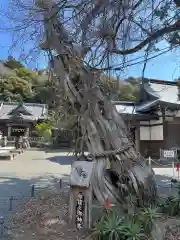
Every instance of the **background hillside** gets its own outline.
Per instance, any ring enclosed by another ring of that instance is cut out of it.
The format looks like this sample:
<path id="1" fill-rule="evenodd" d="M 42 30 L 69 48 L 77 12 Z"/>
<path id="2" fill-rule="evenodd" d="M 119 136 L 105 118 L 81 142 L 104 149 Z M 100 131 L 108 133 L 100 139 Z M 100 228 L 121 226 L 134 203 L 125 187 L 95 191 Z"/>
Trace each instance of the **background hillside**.
<path id="1" fill-rule="evenodd" d="M 7 101 L 19 101 L 30 102 L 47 103 L 47 99 L 49 98 L 48 73 L 45 71 L 41 70 L 37 71 L 35 70 L 33 71 L 24 66 L 23 64 L 16 60 L 12 57 L 9 57 L 6 61 L 0 61 L 0 100 Z"/>
<path id="2" fill-rule="evenodd" d="M 17 101 L 32 102 L 43 103 L 48 104 L 51 108 L 55 91 L 51 85 L 51 82 L 49 81 L 48 72 L 44 70 L 32 70 L 27 68 L 20 62 L 16 60 L 12 57 L 8 57 L 7 61 L 0 61 L 0 100 L 7 101 Z M 132 101 L 137 100 L 139 89 L 140 79 L 134 78 L 133 77 L 126 79 L 123 81 L 117 78 L 113 77 L 109 77 L 101 72 L 99 74 L 101 82 L 99 83 L 101 88 L 108 98 L 114 101 L 120 101 L 118 100 L 127 101 Z"/>

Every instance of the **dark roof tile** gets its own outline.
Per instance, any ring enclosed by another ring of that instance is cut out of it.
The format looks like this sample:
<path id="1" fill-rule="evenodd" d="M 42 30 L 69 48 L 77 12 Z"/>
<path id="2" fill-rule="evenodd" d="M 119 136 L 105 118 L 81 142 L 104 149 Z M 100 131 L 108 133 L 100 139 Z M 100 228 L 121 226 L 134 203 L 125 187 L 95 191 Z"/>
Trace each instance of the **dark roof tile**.
<path id="1" fill-rule="evenodd" d="M 47 105 L 43 104 L 29 103 L 23 103 L 23 105 L 25 109 L 29 114 L 23 114 L 21 111 L 21 114 L 25 120 L 36 120 L 46 118 L 46 115 L 48 111 L 48 109 Z M 0 119 L 9 119 L 15 111 L 16 109 L 18 112 L 18 107 L 20 103 L 16 102 L 1 102 L 0 107 Z"/>

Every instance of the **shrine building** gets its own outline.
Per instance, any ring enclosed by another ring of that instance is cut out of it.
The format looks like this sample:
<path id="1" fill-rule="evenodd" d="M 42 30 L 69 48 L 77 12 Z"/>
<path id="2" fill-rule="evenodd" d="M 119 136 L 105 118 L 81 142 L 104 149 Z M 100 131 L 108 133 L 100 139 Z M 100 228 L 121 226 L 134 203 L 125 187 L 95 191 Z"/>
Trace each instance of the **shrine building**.
<path id="1" fill-rule="evenodd" d="M 14 102 L 0 102 L 0 130 L 3 136 L 11 137 L 20 136 L 24 136 L 31 137 L 35 131 L 35 125 L 38 123 L 42 122 L 47 119 L 47 115 L 48 109 L 47 105 L 43 104 L 32 103 Z"/>
<path id="2" fill-rule="evenodd" d="M 160 149 L 180 148 L 180 108 L 179 91 L 178 87 L 177 82 L 173 82 L 157 80 L 145 79 L 141 87 L 141 91 L 140 98 L 138 102 L 115 102 L 116 109 L 122 116 L 131 130 L 131 135 L 135 143 L 136 148 L 142 155 L 146 157 L 150 156 L 154 158 L 159 158 L 160 154 Z"/>

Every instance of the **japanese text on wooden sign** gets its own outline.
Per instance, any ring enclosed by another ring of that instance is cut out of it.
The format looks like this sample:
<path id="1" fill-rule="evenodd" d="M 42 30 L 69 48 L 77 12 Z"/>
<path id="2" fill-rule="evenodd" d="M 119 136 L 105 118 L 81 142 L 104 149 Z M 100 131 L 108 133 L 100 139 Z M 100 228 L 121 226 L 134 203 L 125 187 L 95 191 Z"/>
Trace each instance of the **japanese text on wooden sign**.
<path id="1" fill-rule="evenodd" d="M 26 130 L 24 129 L 20 128 L 22 129 L 12 128 L 12 132 L 24 132 Z"/>
<path id="2" fill-rule="evenodd" d="M 174 158 L 175 156 L 175 151 L 173 150 L 164 150 L 163 153 L 164 157 L 167 158 Z"/>

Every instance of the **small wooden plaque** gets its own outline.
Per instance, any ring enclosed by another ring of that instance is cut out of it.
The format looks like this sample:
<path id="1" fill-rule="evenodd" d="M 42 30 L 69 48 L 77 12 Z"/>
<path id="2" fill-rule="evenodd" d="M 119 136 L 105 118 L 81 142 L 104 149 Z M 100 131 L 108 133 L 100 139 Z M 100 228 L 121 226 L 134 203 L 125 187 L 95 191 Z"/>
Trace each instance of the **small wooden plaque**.
<path id="1" fill-rule="evenodd" d="M 72 186 L 83 187 L 88 188 L 90 184 L 91 180 L 91 178 L 95 162 L 81 161 L 75 161 L 72 165 L 72 169 L 70 177 L 70 185 Z"/>

